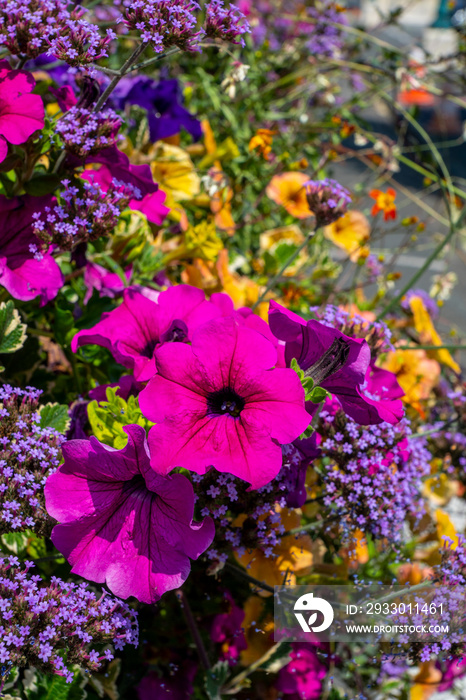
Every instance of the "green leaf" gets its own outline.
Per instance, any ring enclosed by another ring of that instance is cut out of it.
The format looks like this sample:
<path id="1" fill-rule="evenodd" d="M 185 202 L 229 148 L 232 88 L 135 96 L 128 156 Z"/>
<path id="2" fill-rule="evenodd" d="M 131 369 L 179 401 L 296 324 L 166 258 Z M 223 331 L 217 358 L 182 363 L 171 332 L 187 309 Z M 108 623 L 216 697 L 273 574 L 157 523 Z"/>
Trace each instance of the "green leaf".
<path id="1" fill-rule="evenodd" d="M 28 530 L 23 532 L 15 533 L 14 532 L 6 533 L 1 536 L 2 550 L 6 550 L 17 555 L 25 553 L 28 543 L 29 537 Z"/>
<path id="2" fill-rule="evenodd" d="M 68 411 L 68 406 L 55 403 L 48 403 L 41 408 L 40 413 L 40 428 L 52 428 L 61 433 L 63 433 L 68 429 L 70 422 Z"/>
<path id="3" fill-rule="evenodd" d="M 309 400 L 315 403 L 321 403 L 327 398 L 331 398 L 331 394 L 326 390 L 322 387 L 317 386 L 319 387 L 315 387 L 309 395 Z"/>
<path id="4" fill-rule="evenodd" d="M 113 388 L 108 387 L 106 391 L 107 401 L 99 402 L 93 401 L 88 404 L 88 418 L 94 435 L 102 442 L 117 449 L 121 449 L 126 445 L 128 437 L 123 428 L 128 425 L 133 424 L 141 425 L 148 431 L 150 427 L 155 424 L 143 417 L 139 405 L 137 397 L 130 396 L 127 402 L 120 397 L 116 395 L 118 387 Z"/>
<path id="5" fill-rule="evenodd" d="M 59 307 L 57 303 L 55 305 L 55 313 L 54 332 L 55 338 L 60 345 L 68 345 L 75 333 L 74 322 L 74 318 L 72 312 L 68 309 L 63 309 Z"/>
<path id="6" fill-rule="evenodd" d="M 228 661 L 218 661 L 206 674 L 206 679 L 205 684 L 208 697 L 212 700 L 220 700 L 221 698 L 220 690 L 226 681 L 229 673 L 229 666 Z"/>
<path id="7" fill-rule="evenodd" d="M 59 176 L 49 173 L 45 173 L 34 177 L 29 181 L 24 183 L 24 188 L 27 194 L 35 196 L 41 196 L 52 193 L 56 189 L 60 182 Z"/>
<path id="8" fill-rule="evenodd" d="M 13 301 L 9 301 L 0 303 L 0 353 L 13 353 L 22 347 L 26 339 L 26 324 L 22 323 L 19 313 L 15 308 Z"/>
<path id="9" fill-rule="evenodd" d="M 82 675 L 78 666 L 73 666 L 74 680 L 69 684 L 63 676 L 42 674 L 35 669 L 27 669 L 25 672 L 25 678 L 23 682 L 24 689 L 27 700 L 83 700 L 88 696 L 84 688 L 87 685 L 88 679 Z"/>

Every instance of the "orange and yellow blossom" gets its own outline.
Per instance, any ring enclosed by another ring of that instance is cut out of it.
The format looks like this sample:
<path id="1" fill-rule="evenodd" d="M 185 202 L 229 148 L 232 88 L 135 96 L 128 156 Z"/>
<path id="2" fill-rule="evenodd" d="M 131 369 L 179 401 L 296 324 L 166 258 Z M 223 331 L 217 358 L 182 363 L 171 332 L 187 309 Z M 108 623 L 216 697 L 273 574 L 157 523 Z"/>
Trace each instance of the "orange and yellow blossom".
<path id="1" fill-rule="evenodd" d="M 249 550 L 242 556 L 235 555 L 237 560 L 246 570 L 248 574 L 259 581 L 263 582 L 270 586 L 296 585 L 296 574 L 303 575 L 310 573 L 314 560 L 319 550 L 319 545 L 311 539 L 309 535 L 305 534 L 297 537 L 293 535 L 287 535 L 281 538 L 280 543 L 274 547 L 272 555 L 267 558 L 262 550 L 257 549 Z M 301 511 L 284 508 L 280 510 L 282 522 L 287 531 L 299 527 L 301 523 Z M 261 595 L 265 597 L 272 594 L 266 591 L 261 591 Z M 240 525 L 240 518 L 236 523 Z"/>
<path id="2" fill-rule="evenodd" d="M 273 177 L 266 189 L 266 193 L 269 198 L 276 203 L 282 205 L 288 213 L 297 218 L 307 218 L 313 214 L 308 205 L 304 184 L 309 181 L 309 176 L 305 173 L 297 171 L 289 171 Z"/>
<path id="3" fill-rule="evenodd" d="M 265 160 L 269 160 L 269 157 L 272 150 L 273 137 L 277 132 L 273 130 L 263 128 L 257 130 L 255 135 L 251 139 L 248 147 L 250 152 L 257 151 Z"/>
<path id="4" fill-rule="evenodd" d="M 407 350 L 400 344 L 395 351 L 388 354 L 382 368 L 393 372 L 405 394 L 401 399 L 406 403 L 412 406 L 422 417 L 426 416 L 422 407 L 422 402 L 429 398 L 430 394 L 440 377 L 440 366 L 436 360 L 428 358 L 426 352 L 422 350 Z"/>
<path id="5" fill-rule="evenodd" d="M 442 346 L 442 341 L 434 326 L 427 309 L 421 297 L 416 296 L 412 296 L 409 301 L 409 305 L 414 317 L 414 326 L 420 337 L 421 343 L 431 345 Z M 428 351 L 428 355 L 432 356 L 441 363 L 451 368 L 455 373 L 460 374 L 461 370 L 458 364 L 453 358 L 447 349 L 440 347 L 438 350 Z"/>
<path id="6" fill-rule="evenodd" d="M 370 238 L 370 225 L 367 219 L 362 212 L 352 210 L 347 212 L 341 217 L 324 228 L 324 236 L 338 247 L 344 250 L 349 254 L 352 261 L 356 262 L 364 244 Z"/>
<path id="7" fill-rule="evenodd" d="M 386 193 L 385 193 L 378 189 L 374 189 L 369 192 L 369 196 L 376 200 L 371 211 L 372 216 L 376 216 L 378 212 L 383 211 L 384 213 L 384 220 L 395 219 L 397 210 L 395 205 L 396 191 L 392 188 L 388 188 Z"/>
<path id="8" fill-rule="evenodd" d="M 265 613 L 265 604 L 264 599 L 258 596 L 251 596 L 246 601 L 243 608 L 245 615 L 242 625 L 248 647 L 240 653 L 240 661 L 243 666 L 248 666 L 262 657 L 274 645 L 273 636 L 274 622 L 270 613 Z"/>

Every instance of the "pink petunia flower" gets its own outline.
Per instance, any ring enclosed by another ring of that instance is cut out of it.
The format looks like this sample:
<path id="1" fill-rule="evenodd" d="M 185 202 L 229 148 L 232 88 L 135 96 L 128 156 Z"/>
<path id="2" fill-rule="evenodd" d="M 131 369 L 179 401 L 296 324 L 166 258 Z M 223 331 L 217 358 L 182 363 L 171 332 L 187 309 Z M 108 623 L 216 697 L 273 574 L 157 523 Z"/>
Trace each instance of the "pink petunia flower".
<path id="1" fill-rule="evenodd" d="M 276 688 L 287 696 L 291 695 L 293 698 L 305 700 L 318 700 L 321 696 L 322 684 L 327 672 L 326 668 L 320 661 L 316 653 L 316 649 L 308 643 L 294 643 L 290 653 L 291 661 L 284 667 L 280 670 L 276 684 Z"/>
<path id="2" fill-rule="evenodd" d="M 217 306 L 205 300 L 204 292 L 188 285 L 179 285 L 168 289 L 158 295 L 157 301 L 152 300 L 139 291 L 128 289 L 123 292 L 123 302 L 120 306 L 103 316 L 102 320 L 93 327 L 79 332 L 74 337 L 70 346 L 74 352 L 85 344 L 95 344 L 109 349 L 116 360 L 129 369 L 133 371 L 136 379 L 142 381 L 150 379 L 155 374 L 155 365 L 154 350 L 163 342 L 188 342 L 194 329 L 201 324 L 218 316 L 220 312 Z"/>
<path id="3" fill-rule="evenodd" d="M 44 127 L 44 105 L 40 96 L 30 94 L 36 83 L 29 72 L 18 70 L 12 70 L 7 61 L 0 61 L 0 163 L 6 158 L 8 151 L 8 142 L 17 145 L 24 143 L 34 132 Z"/>
<path id="4" fill-rule="evenodd" d="M 87 290 L 84 299 L 84 305 L 88 303 L 94 290 L 98 291 L 100 297 L 107 297 L 114 298 L 125 289 L 125 285 L 117 273 L 113 273 L 101 266 L 95 263 L 87 262 L 85 267 L 83 279 Z M 128 282 L 131 276 L 132 270 L 130 266 L 125 272 L 125 276 Z"/>
<path id="5" fill-rule="evenodd" d="M 41 306 L 55 297 L 63 284 L 63 276 L 57 263 L 49 253 L 41 253 L 42 242 L 33 234 L 34 213 L 42 210 L 51 200 L 50 196 L 36 197 L 28 195 L 10 199 L 0 195 L 0 213 L 2 221 L 2 229 L 0 237 L 0 285 L 6 288 L 13 297 L 25 301 L 31 300 L 40 294 Z"/>
<path id="6" fill-rule="evenodd" d="M 190 559 L 197 559 L 210 545 L 214 536 L 214 525 L 209 517 L 198 523 L 193 523 L 194 495 L 192 485 L 186 477 L 178 474 L 168 478 L 159 476 L 151 469 L 145 431 L 140 425 L 128 425 L 124 429 L 128 436 L 128 443 L 123 449 L 117 450 L 102 444 L 94 436 L 87 440 L 72 440 L 63 445 L 64 464 L 48 479 L 45 487 L 46 507 L 49 514 L 60 522 L 52 532 L 52 542 L 72 565 L 72 572 L 98 583 L 106 583 L 113 593 L 122 598 L 133 596 L 143 603 L 154 603 L 167 591 L 179 587 L 188 577 L 190 570 Z"/>
<path id="7" fill-rule="evenodd" d="M 179 343 L 163 346 L 156 350 L 157 373 L 140 395 L 140 408 L 149 419 L 159 423 L 149 433 L 153 468 L 164 475 L 178 465 L 203 475 L 211 465 L 221 472 L 228 472 L 249 482 L 253 488 L 259 488 L 270 482 L 279 472 L 282 462 L 282 451 L 280 445 L 292 442 L 307 428 L 310 419 L 304 408 L 304 392 L 295 371 L 287 369 L 272 369 L 278 360 L 274 345 L 260 333 L 239 323 L 233 316 L 214 320 L 200 327 L 193 333 L 191 346 Z"/>

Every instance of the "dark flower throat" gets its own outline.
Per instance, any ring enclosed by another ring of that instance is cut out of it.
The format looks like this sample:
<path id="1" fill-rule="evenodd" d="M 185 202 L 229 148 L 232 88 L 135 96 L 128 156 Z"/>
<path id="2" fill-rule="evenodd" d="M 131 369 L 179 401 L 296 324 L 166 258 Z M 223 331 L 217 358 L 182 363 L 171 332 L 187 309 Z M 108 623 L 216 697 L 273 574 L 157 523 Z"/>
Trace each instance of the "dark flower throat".
<path id="1" fill-rule="evenodd" d="M 225 388 L 209 394 L 207 398 L 208 413 L 216 415 L 228 415 L 237 419 L 245 406 L 245 402 L 234 390 L 229 387 L 225 387 Z"/>
<path id="2" fill-rule="evenodd" d="M 328 350 L 312 365 L 304 372 L 305 376 L 313 379 L 316 386 L 320 385 L 323 381 L 331 376 L 344 366 L 348 358 L 350 347 L 348 343 L 342 338 L 336 338 Z"/>

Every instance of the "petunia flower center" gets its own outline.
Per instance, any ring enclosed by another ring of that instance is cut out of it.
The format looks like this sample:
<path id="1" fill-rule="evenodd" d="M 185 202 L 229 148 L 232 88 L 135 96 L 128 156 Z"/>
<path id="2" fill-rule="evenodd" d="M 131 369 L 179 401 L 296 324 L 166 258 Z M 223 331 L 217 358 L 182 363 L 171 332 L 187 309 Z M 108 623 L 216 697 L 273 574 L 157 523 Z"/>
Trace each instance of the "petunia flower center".
<path id="1" fill-rule="evenodd" d="M 225 387 L 225 388 L 209 394 L 207 398 L 208 413 L 216 415 L 225 415 L 237 418 L 245 406 L 245 401 L 234 390 L 229 387 Z"/>
<path id="2" fill-rule="evenodd" d="M 313 379 L 315 385 L 319 385 L 326 379 L 333 375 L 344 366 L 348 358 L 350 347 L 348 343 L 342 338 L 336 338 L 326 352 L 312 365 L 304 372 L 305 376 Z"/>
<path id="3" fill-rule="evenodd" d="M 185 322 L 179 319 L 174 319 L 167 330 L 161 335 L 160 342 L 188 342 L 188 328 Z"/>

